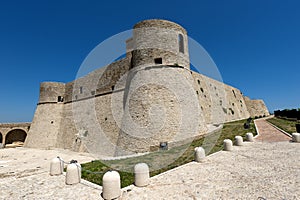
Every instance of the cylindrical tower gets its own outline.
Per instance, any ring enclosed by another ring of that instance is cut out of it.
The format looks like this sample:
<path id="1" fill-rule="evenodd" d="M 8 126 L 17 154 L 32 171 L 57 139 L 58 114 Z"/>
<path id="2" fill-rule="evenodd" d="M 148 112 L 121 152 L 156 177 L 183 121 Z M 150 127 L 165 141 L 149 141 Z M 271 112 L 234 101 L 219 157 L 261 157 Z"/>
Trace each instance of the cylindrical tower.
<path id="1" fill-rule="evenodd" d="M 65 91 L 65 85 L 64 83 L 54 82 L 44 82 L 40 84 L 40 89 L 39 104 L 44 103 L 48 103 L 63 102 L 64 95 Z"/>
<path id="2" fill-rule="evenodd" d="M 132 40 L 130 42 L 130 49 L 132 49 L 132 60 L 131 67 L 144 66 L 150 65 L 150 66 L 162 64 L 167 65 L 181 66 L 189 69 L 190 67 L 189 61 L 188 42 L 187 33 L 185 29 L 176 23 L 165 20 L 152 19 L 154 20 L 147 20 L 137 23 L 134 27 Z"/>
<path id="3" fill-rule="evenodd" d="M 132 39 L 127 40 L 127 52 L 131 52 L 131 68 L 127 74 L 123 100 L 116 93 L 112 97 L 114 102 L 123 101 L 123 114 L 116 110 L 115 115 L 122 116 L 120 127 L 121 127 L 117 145 L 120 150 L 119 156 L 123 154 L 122 150 L 129 152 L 144 152 L 157 149 L 167 145 L 174 146 L 182 141 L 187 141 L 196 136 L 206 131 L 203 125 L 203 118 L 199 110 L 199 101 L 193 86 L 194 80 L 189 69 L 189 57 L 186 31 L 182 27 L 175 23 L 164 20 L 147 20 L 138 23 L 134 27 Z"/>

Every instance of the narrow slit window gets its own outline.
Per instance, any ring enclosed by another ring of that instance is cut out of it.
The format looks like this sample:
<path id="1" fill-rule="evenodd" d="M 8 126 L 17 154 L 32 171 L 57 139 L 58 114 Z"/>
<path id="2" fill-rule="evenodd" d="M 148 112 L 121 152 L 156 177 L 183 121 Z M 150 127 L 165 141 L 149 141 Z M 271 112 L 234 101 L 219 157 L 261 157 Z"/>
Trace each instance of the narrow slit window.
<path id="1" fill-rule="evenodd" d="M 234 90 L 232 90 L 234 96 L 236 99 L 236 95 Z"/>
<path id="2" fill-rule="evenodd" d="M 80 87 L 80 94 L 84 93 L 83 92 L 83 87 Z"/>
<path id="3" fill-rule="evenodd" d="M 184 53 L 184 42 L 183 35 L 181 34 L 179 34 L 178 37 L 179 48 L 179 52 Z"/>

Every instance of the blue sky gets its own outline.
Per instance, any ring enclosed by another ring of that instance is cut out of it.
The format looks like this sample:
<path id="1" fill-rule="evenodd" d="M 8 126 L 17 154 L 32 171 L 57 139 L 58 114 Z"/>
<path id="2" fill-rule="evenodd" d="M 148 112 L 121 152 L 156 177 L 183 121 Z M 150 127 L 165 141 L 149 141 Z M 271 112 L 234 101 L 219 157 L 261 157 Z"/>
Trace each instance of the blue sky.
<path id="1" fill-rule="evenodd" d="M 40 82 L 47 81 L 53 81 L 68 82 L 74 79 L 81 64 L 90 51 L 100 43 L 109 37 L 132 28 L 136 22 L 146 19 L 158 18 L 167 19 L 179 23 L 187 29 L 189 35 L 205 48 L 219 68 L 224 82 L 238 88 L 247 96 L 264 99 L 270 110 L 300 107 L 300 94 L 299 90 L 300 80 L 300 3 L 296 0 L 223 0 L 210 0 L 180 1 L 176 0 L 126 1 L 60 1 L 56 0 L 34 1 L 12 1 L 0 1 L 0 63 L 1 71 L 0 86 L 1 90 L 0 111 L 0 122 L 19 122 L 32 120 L 38 99 Z"/>

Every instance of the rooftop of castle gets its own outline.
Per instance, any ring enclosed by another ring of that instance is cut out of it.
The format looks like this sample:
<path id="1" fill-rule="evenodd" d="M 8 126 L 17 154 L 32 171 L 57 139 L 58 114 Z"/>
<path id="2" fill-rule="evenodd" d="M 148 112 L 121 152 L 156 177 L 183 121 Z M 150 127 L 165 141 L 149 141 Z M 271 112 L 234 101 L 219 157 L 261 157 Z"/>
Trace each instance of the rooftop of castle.
<path id="1" fill-rule="evenodd" d="M 148 28 L 153 27 L 165 29 L 173 29 L 179 31 L 180 31 L 185 34 L 187 34 L 187 32 L 183 27 L 176 23 L 168 20 L 160 19 L 147 19 L 149 20 L 144 20 L 139 22 L 135 24 L 133 28 L 135 29 L 140 28 Z"/>

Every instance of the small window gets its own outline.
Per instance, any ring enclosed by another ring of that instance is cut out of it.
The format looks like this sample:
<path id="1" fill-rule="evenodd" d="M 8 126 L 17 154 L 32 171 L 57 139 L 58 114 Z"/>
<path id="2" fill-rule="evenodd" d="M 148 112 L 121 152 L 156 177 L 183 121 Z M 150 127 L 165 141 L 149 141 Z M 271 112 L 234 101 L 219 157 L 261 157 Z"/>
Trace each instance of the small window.
<path id="1" fill-rule="evenodd" d="M 179 34 L 178 37 L 179 48 L 179 52 L 184 53 L 184 42 L 183 35 L 181 34 Z"/>
<path id="2" fill-rule="evenodd" d="M 83 87 L 80 87 L 80 94 L 84 93 L 83 92 Z"/>
<path id="3" fill-rule="evenodd" d="M 58 100 L 56 101 L 60 102 L 63 102 L 63 97 L 62 96 L 58 96 Z"/>
<path id="4" fill-rule="evenodd" d="M 200 88 L 201 92 L 203 93 L 204 92 L 203 88 Z"/>
<path id="5" fill-rule="evenodd" d="M 198 80 L 198 84 L 200 85 L 200 80 Z"/>
<path id="6" fill-rule="evenodd" d="M 111 88 L 113 92 L 115 86 L 112 86 Z"/>
<path id="7" fill-rule="evenodd" d="M 155 64 L 162 64 L 162 58 L 155 58 L 154 60 Z"/>

